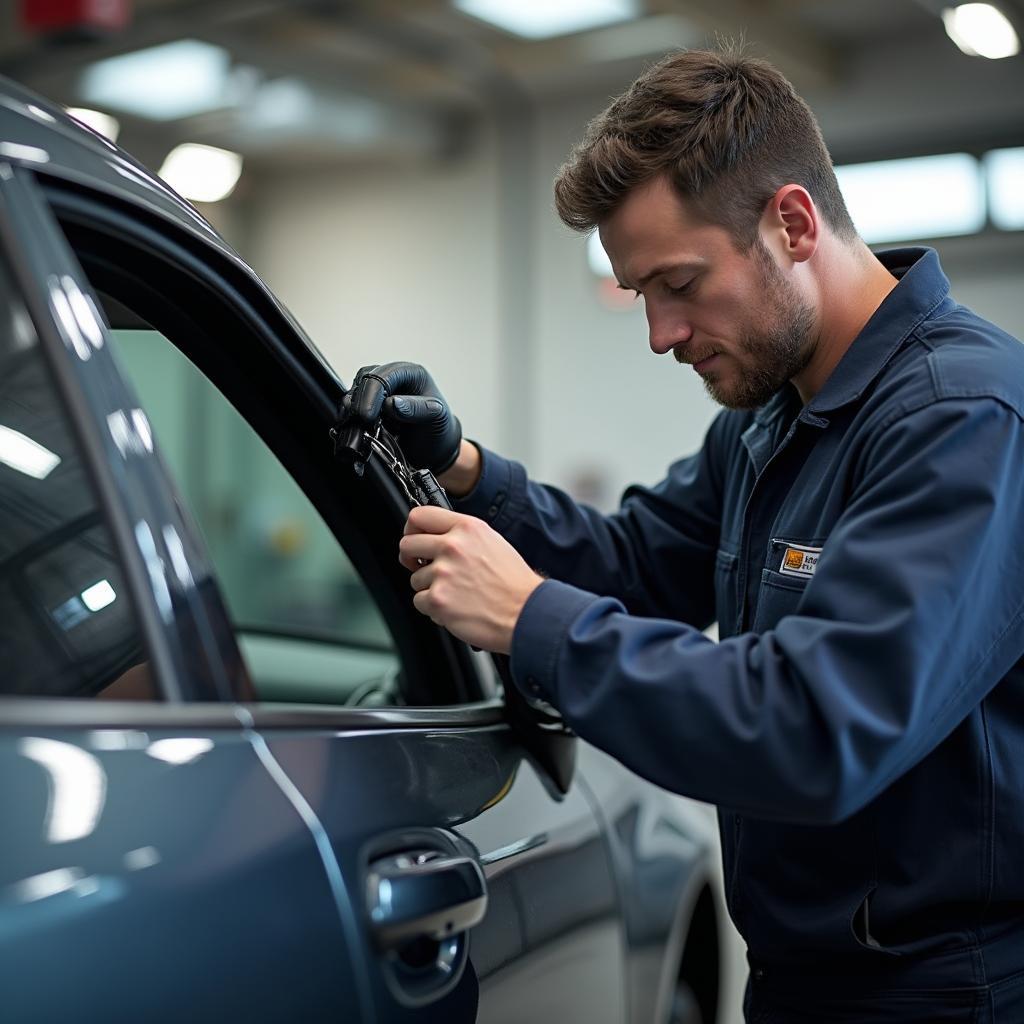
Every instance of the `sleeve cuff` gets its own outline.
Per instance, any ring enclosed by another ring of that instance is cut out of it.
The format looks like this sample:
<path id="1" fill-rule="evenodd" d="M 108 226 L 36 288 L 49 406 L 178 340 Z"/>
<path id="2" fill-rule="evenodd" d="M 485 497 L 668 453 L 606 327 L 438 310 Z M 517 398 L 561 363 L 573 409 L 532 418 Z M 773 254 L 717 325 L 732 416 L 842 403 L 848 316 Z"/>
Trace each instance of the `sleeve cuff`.
<path id="1" fill-rule="evenodd" d="M 487 449 L 475 442 L 470 442 L 476 445 L 481 455 L 481 473 L 476 485 L 470 493 L 460 498 L 450 497 L 455 511 L 474 516 L 487 522 L 500 533 L 507 522 L 514 518 L 509 511 L 516 503 L 515 498 L 526 494 L 526 473 L 522 466 Z"/>
<path id="2" fill-rule="evenodd" d="M 544 700 L 558 707 L 556 683 L 558 659 L 566 633 L 583 610 L 601 598 L 597 595 L 553 579 L 547 579 L 534 590 L 523 607 L 513 633 L 510 657 L 510 668 L 513 680 L 529 701 Z"/>

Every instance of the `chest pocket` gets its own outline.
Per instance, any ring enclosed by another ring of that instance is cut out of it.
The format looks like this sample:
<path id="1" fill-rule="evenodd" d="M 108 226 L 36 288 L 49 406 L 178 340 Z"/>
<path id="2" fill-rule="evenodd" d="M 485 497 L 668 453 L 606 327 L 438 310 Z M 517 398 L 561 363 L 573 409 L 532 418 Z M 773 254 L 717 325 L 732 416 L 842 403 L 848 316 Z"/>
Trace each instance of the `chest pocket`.
<path id="1" fill-rule="evenodd" d="M 738 555 L 723 549 L 716 552 L 715 573 L 715 601 L 716 617 L 719 627 L 719 637 L 724 638 L 734 634 L 738 612 L 738 577 Z"/>
<path id="2" fill-rule="evenodd" d="M 822 549 L 822 541 L 791 541 L 774 539 L 770 542 L 767 564 L 762 571 L 756 611 L 752 627 L 753 632 L 761 632 L 772 629 L 785 616 L 798 612 L 806 589 L 816 570 L 818 558 Z"/>

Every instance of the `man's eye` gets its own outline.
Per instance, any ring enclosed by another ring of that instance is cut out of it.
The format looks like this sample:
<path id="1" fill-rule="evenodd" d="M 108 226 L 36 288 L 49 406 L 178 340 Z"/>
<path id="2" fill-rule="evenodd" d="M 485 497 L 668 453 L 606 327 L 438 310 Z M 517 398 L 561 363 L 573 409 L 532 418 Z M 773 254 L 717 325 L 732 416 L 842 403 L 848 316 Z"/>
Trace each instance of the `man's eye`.
<path id="1" fill-rule="evenodd" d="M 674 287 L 666 284 L 666 288 L 672 295 L 679 296 L 684 296 L 691 293 L 696 279 L 694 278 L 679 287 Z"/>

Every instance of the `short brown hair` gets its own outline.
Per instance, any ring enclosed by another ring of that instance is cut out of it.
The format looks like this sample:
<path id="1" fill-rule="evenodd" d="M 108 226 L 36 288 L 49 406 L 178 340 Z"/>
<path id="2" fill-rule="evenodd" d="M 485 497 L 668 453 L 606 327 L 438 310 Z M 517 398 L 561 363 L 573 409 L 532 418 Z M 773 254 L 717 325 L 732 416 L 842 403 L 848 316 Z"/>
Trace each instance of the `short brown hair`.
<path id="1" fill-rule="evenodd" d="M 772 64 L 734 51 L 685 50 L 670 55 L 646 71 L 631 87 L 589 124 L 584 138 L 574 149 L 555 180 L 556 207 L 563 222 L 576 230 L 589 231 L 613 213 L 630 191 L 664 173 L 681 196 L 695 203 L 698 215 L 729 230 L 739 248 L 746 250 L 755 242 L 760 218 L 768 201 L 781 185 L 797 183 L 807 190 L 830 227 L 842 238 L 853 239 L 857 235 L 841 195 L 830 157 L 814 115 L 789 82 Z"/>

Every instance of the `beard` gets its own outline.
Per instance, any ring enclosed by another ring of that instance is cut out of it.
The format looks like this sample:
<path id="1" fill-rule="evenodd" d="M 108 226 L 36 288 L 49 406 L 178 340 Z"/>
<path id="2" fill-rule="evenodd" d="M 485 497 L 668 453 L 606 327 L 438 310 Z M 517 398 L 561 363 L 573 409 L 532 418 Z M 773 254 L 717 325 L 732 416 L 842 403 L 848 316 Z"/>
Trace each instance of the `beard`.
<path id="1" fill-rule="evenodd" d="M 759 239 L 754 243 L 754 255 L 761 273 L 761 285 L 764 308 L 772 310 L 770 323 L 745 330 L 739 339 L 739 372 L 733 380 L 712 371 L 703 376 L 705 388 L 712 399 L 727 408 L 741 410 L 755 409 L 763 405 L 790 380 L 806 368 L 812 354 L 815 319 L 813 308 L 803 301 L 793 286 L 787 282 L 765 246 Z M 679 362 L 691 363 L 699 360 L 681 358 L 683 353 L 678 348 L 673 353 Z"/>

